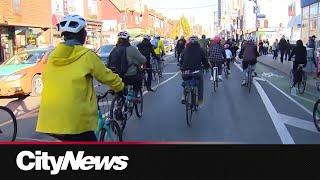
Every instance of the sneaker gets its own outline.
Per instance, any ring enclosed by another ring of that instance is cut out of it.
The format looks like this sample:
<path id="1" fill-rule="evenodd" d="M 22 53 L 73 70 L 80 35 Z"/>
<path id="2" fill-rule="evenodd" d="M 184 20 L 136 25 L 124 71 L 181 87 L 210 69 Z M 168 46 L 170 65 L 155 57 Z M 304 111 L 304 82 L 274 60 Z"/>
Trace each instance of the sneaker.
<path id="1" fill-rule="evenodd" d="M 230 75 L 231 74 L 231 70 L 228 70 L 228 74 Z"/>
<path id="2" fill-rule="evenodd" d="M 212 82 L 214 79 L 212 75 L 210 79 Z"/>
<path id="3" fill-rule="evenodd" d="M 296 96 L 297 95 L 296 92 L 297 91 L 296 87 L 292 87 L 294 88 L 291 88 L 291 94 L 292 96 Z"/>
<path id="4" fill-rule="evenodd" d="M 244 79 L 241 84 L 241 86 L 245 86 L 246 85 L 246 81 Z"/>
<path id="5" fill-rule="evenodd" d="M 184 97 L 181 99 L 181 103 L 184 104 L 186 103 L 186 101 Z"/>
<path id="6" fill-rule="evenodd" d="M 222 81 L 223 80 L 222 75 L 219 75 L 219 81 Z"/>

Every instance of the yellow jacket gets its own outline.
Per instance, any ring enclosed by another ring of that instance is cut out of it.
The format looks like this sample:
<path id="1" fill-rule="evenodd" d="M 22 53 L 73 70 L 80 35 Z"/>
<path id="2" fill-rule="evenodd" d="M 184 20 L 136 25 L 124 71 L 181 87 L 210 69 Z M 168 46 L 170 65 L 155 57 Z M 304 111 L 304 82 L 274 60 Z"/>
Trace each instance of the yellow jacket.
<path id="1" fill-rule="evenodd" d="M 58 134 L 79 134 L 88 131 L 93 131 L 97 129 L 98 121 L 98 113 L 96 96 L 93 85 L 93 78 L 106 85 L 109 85 L 117 92 L 122 90 L 124 86 L 120 77 L 105 67 L 100 58 L 92 51 L 82 46 L 77 45 L 73 46 L 68 46 L 62 43 L 61 42 L 50 55 L 42 77 L 43 81 L 43 88 L 37 125 L 36 132 Z"/>
<path id="2" fill-rule="evenodd" d="M 157 48 L 154 50 L 156 55 L 161 55 L 163 51 L 164 53 L 165 51 L 164 44 L 162 40 L 159 40 L 158 43 Z"/>

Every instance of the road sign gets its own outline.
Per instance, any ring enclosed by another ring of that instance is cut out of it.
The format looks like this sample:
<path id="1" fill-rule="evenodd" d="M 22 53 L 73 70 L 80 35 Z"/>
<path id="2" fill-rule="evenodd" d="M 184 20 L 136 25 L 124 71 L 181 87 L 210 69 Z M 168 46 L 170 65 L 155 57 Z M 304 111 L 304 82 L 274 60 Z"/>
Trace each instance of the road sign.
<path id="1" fill-rule="evenodd" d="M 257 18 L 261 19 L 266 18 L 266 15 L 262 14 L 258 14 L 257 17 Z"/>

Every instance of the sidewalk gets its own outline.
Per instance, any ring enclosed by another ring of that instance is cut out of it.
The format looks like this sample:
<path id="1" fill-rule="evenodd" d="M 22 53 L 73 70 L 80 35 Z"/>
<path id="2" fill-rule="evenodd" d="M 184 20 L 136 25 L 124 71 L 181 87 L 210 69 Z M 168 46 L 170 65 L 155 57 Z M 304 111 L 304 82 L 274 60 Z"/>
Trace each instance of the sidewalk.
<path id="1" fill-rule="evenodd" d="M 293 61 L 286 61 L 284 60 L 283 64 L 281 63 L 280 58 L 279 56 L 277 60 L 273 60 L 273 56 L 269 54 L 269 55 L 260 56 L 258 59 L 258 62 L 274 69 L 278 70 L 283 73 L 284 73 L 289 76 L 290 75 L 290 71 L 292 68 Z M 316 82 L 319 81 L 320 83 L 320 79 L 318 78 L 314 78 L 315 76 L 315 70 L 314 66 L 312 62 L 308 61 L 308 63 L 306 69 L 310 72 L 307 72 L 307 86 L 313 87 L 316 88 Z M 314 72 L 311 72 L 312 71 Z"/>

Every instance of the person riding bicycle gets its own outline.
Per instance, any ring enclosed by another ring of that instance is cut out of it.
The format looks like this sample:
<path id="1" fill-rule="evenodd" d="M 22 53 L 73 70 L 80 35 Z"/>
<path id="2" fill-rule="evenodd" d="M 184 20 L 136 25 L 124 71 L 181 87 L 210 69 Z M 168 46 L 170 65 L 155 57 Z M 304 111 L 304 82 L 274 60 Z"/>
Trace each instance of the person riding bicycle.
<path id="1" fill-rule="evenodd" d="M 208 50 L 209 46 L 209 42 L 206 38 L 206 35 L 202 35 L 202 38 L 198 41 L 200 45 L 200 46 L 205 53 L 206 57 L 207 57 Z"/>
<path id="2" fill-rule="evenodd" d="M 118 41 L 116 45 L 116 47 L 114 47 L 110 53 L 109 60 L 107 64 L 107 68 L 108 67 L 114 71 L 115 73 L 119 74 L 122 78 L 125 85 L 133 85 L 135 90 L 139 90 L 142 86 L 143 72 L 141 68 L 142 65 L 147 62 L 147 59 L 141 54 L 139 50 L 130 44 L 130 34 L 126 31 L 122 31 L 118 33 Z M 120 68 L 123 63 L 127 63 L 127 67 L 123 67 L 125 68 L 123 69 Z M 123 57 L 124 53 L 127 56 Z M 119 52 L 121 53 L 116 53 Z"/>
<path id="3" fill-rule="evenodd" d="M 156 40 L 156 45 L 154 45 L 154 51 L 156 56 L 153 58 L 156 58 L 158 63 L 158 68 L 159 66 L 162 72 L 162 70 L 163 67 L 160 66 L 162 66 L 161 63 L 162 65 L 161 61 L 164 61 L 163 57 L 165 54 L 165 50 L 163 41 L 161 39 L 160 35 L 156 35 L 155 38 L 157 41 Z M 160 73 L 160 77 L 162 77 L 162 73 L 161 71 Z"/>
<path id="4" fill-rule="evenodd" d="M 126 86 L 128 85 L 132 85 L 135 92 L 137 92 L 141 89 L 143 77 L 144 76 L 143 72 L 141 68 L 142 65 L 147 62 L 147 59 L 141 54 L 139 50 L 130 44 L 130 34 L 126 31 L 122 31 L 118 33 L 118 41 L 116 45 L 110 53 L 109 60 L 106 66 L 111 69 L 121 77 Z M 117 121 L 125 120 L 121 110 L 117 109 L 115 113 L 115 117 Z"/>
<path id="5" fill-rule="evenodd" d="M 296 94 L 296 88 L 295 86 L 297 82 L 301 81 L 302 76 L 301 75 L 300 73 L 297 73 L 298 67 L 299 65 L 303 65 L 303 67 L 306 67 L 307 63 L 307 52 L 306 48 L 303 44 L 302 40 L 298 40 L 296 43 L 296 46 L 291 53 L 289 57 L 289 61 L 291 61 L 291 59 L 294 55 L 295 57 L 295 59 L 293 63 L 293 85 L 291 93 L 294 95 Z"/>
<path id="6" fill-rule="evenodd" d="M 230 49 L 230 45 L 229 44 L 225 44 L 224 47 L 226 55 L 226 62 L 228 70 L 228 74 L 231 74 L 230 68 L 230 64 L 233 57 L 232 51 Z"/>
<path id="7" fill-rule="evenodd" d="M 142 42 L 137 45 L 138 49 L 140 52 L 146 59 L 147 60 L 145 66 L 147 69 L 146 71 L 148 75 L 146 84 L 147 90 L 152 92 L 155 91 L 151 88 L 152 76 L 151 61 L 150 63 L 151 56 L 156 56 L 155 52 L 154 51 L 153 47 L 150 41 L 151 39 L 150 35 L 145 35 Z"/>
<path id="8" fill-rule="evenodd" d="M 198 73 L 192 75 L 199 80 L 198 89 L 198 104 L 199 106 L 203 104 L 203 72 L 201 71 L 203 67 L 208 68 L 210 67 L 210 65 L 205 57 L 205 54 L 201 48 L 199 43 L 197 42 L 198 40 L 197 36 L 192 36 L 189 38 L 189 42 L 187 46 L 183 51 L 181 55 L 181 59 L 180 64 L 181 62 L 180 68 L 182 72 L 182 77 L 184 81 L 189 80 L 190 78 L 190 73 L 189 75 L 184 73 L 188 71 L 192 73 L 193 72 L 200 70 Z M 183 94 L 182 98 L 182 102 L 184 105 L 185 101 L 185 97 Z"/>
<path id="9" fill-rule="evenodd" d="M 99 57 L 94 52 L 87 48 L 83 47 L 87 37 L 86 26 L 86 20 L 82 17 L 78 15 L 67 15 L 57 25 L 58 31 L 64 38 L 64 42 L 57 45 L 49 56 L 47 65 L 42 75 L 43 84 L 43 88 L 38 119 L 36 127 L 37 132 L 47 134 L 62 141 L 98 141 L 94 132 L 98 127 L 98 107 L 93 84 L 93 78 L 104 84 L 109 86 L 116 92 L 122 92 L 124 85 L 121 78 L 106 67 Z"/>
<path id="10" fill-rule="evenodd" d="M 239 55 L 240 59 L 243 59 L 242 65 L 243 71 L 243 77 L 242 84 L 240 85 L 244 86 L 247 82 L 246 83 L 247 75 L 247 70 L 250 64 L 252 68 L 253 73 L 255 70 L 255 66 L 257 63 L 257 58 L 259 55 L 259 53 L 256 45 L 253 38 L 249 38 L 249 40 L 244 43 L 242 47 Z"/>
<path id="11" fill-rule="evenodd" d="M 213 76 L 213 67 L 218 67 L 218 77 L 221 82 L 222 80 L 222 65 L 224 61 L 226 58 L 226 54 L 224 49 L 222 45 L 221 44 L 221 39 L 219 36 L 215 36 L 213 40 L 213 44 L 209 51 L 208 61 L 209 60 L 211 64 L 211 76 L 210 80 L 212 81 L 214 79 Z"/>
<path id="12" fill-rule="evenodd" d="M 180 57 L 182 52 L 185 48 L 186 44 L 186 40 L 185 40 L 184 36 L 180 36 L 182 37 L 178 40 L 176 48 L 177 50 L 177 52 L 178 56 L 177 54 L 178 63 L 179 65 Z"/>

